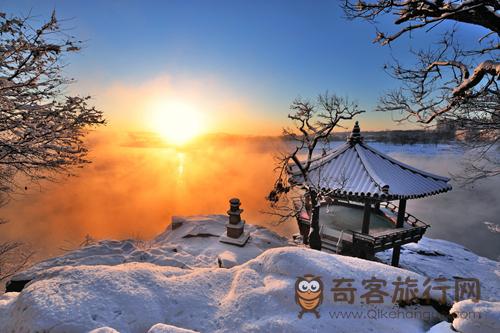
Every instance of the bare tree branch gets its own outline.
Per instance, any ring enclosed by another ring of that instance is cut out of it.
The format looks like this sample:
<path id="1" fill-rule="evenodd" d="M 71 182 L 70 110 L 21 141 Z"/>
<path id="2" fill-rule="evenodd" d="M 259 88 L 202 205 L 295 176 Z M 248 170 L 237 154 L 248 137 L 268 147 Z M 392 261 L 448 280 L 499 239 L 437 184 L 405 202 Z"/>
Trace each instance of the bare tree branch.
<path id="1" fill-rule="evenodd" d="M 30 181 L 36 181 L 42 179 L 52 179 L 51 174 L 70 172 L 71 167 L 80 166 L 89 162 L 86 158 L 87 148 L 83 141 L 88 129 L 105 123 L 102 112 L 89 105 L 89 97 L 73 96 L 65 93 L 68 85 L 74 81 L 63 76 L 64 57 L 80 49 L 81 43 L 63 32 L 54 12 L 46 22 L 38 26 L 31 25 L 35 21 L 31 16 L 22 17 L 10 16 L 0 11 L 0 207 L 6 203 L 5 198 L 11 193 L 21 188 L 18 182 L 19 178 Z M 0 242 L 0 281 L 4 281 L 29 263 L 33 253 L 24 243 L 12 241 Z M 0 224 L 7 222 L 0 219 Z"/>
<path id="2" fill-rule="evenodd" d="M 347 99 L 326 93 L 319 96 L 315 104 L 299 99 L 295 100 L 290 108 L 293 112 L 287 116 L 294 123 L 295 129 L 283 129 L 283 137 L 285 142 L 291 139 L 296 146 L 289 151 L 284 152 L 275 157 L 277 164 L 275 169 L 277 177 L 272 190 L 267 198 L 270 202 L 272 211 L 268 212 L 278 217 L 280 222 L 284 222 L 293 217 L 297 218 L 302 210 L 306 208 L 312 212 L 311 221 L 311 232 L 309 236 L 303 234 L 305 244 L 309 241 L 312 248 L 321 249 L 318 224 L 319 218 L 319 203 L 321 199 L 331 194 L 317 184 L 312 183 L 309 177 L 309 172 L 317 164 L 321 157 L 316 156 L 318 144 L 324 143 L 327 150 L 329 138 L 335 128 L 344 120 L 348 120 L 363 112 L 356 103 L 351 102 Z M 299 172 L 301 179 L 298 183 L 290 174 Z"/>
<path id="3" fill-rule="evenodd" d="M 66 87 L 74 81 L 63 76 L 64 57 L 80 49 L 82 43 L 66 35 L 61 28 L 54 12 L 48 21 L 38 26 L 32 26 L 32 17 L 10 17 L 0 12 L 0 192 L 6 193 L 16 189 L 15 178 L 19 173 L 31 180 L 45 179 L 50 178 L 51 173 L 69 172 L 69 168 L 90 162 L 85 157 L 88 152 L 83 140 L 88 128 L 104 124 L 103 113 L 88 104 L 90 97 L 73 96 L 65 94 Z"/>
<path id="4" fill-rule="evenodd" d="M 428 32 L 437 24 L 444 22 L 454 22 L 454 27 L 446 32 L 426 50 L 410 51 L 414 56 L 415 63 L 403 64 L 397 59 L 390 65 L 384 66 L 390 75 L 401 82 L 401 88 L 386 93 L 380 99 L 376 110 L 397 113 L 396 121 L 415 122 L 429 127 L 439 122 L 452 122 L 459 128 L 477 134 L 467 135 L 470 150 L 476 153 L 476 158 L 482 158 L 484 163 L 468 163 L 465 169 L 472 179 L 482 179 L 480 168 L 484 169 L 483 175 L 496 175 L 500 169 L 499 161 L 491 157 L 487 160 L 482 150 L 485 146 L 483 142 L 497 144 L 499 135 L 500 93 L 498 87 L 500 76 L 500 2 L 496 0 L 442 0 L 438 1 L 420 0 L 384 0 L 358 1 L 344 0 L 342 7 L 348 19 L 361 19 L 376 23 L 376 19 L 383 16 L 394 17 L 394 26 L 398 31 L 387 33 L 378 31 L 375 42 L 385 45 L 392 43 L 413 31 L 424 30 Z M 456 37 L 456 31 L 462 26 L 471 24 L 482 27 L 487 31 L 475 43 L 465 49 Z"/>

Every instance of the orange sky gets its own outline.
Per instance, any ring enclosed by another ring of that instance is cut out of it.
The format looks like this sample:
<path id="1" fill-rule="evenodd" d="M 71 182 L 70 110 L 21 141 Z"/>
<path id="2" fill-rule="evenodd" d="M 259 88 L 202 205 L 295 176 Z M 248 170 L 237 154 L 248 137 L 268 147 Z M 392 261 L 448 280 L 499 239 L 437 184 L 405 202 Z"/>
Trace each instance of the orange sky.
<path id="1" fill-rule="evenodd" d="M 182 127 L 186 120 L 183 114 L 187 111 L 196 115 L 199 125 L 199 134 L 217 132 L 251 134 L 280 134 L 280 119 L 274 115 L 265 115 L 265 109 L 239 95 L 213 78 L 174 80 L 165 75 L 142 82 L 134 83 L 126 83 L 118 82 L 94 94 L 96 105 L 105 111 L 111 129 L 125 129 L 131 131 L 146 131 L 163 132 L 161 123 L 172 122 Z M 166 126 L 164 130 L 168 131 L 170 127 Z"/>
<path id="2" fill-rule="evenodd" d="M 230 84 L 214 77 L 192 78 L 179 78 L 164 74 L 148 80 L 132 82 L 122 82 L 118 81 L 106 86 L 93 83 L 80 82 L 71 88 L 76 92 L 93 95 L 95 105 L 104 111 L 109 123 L 105 131 L 150 131 L 158 133 L 168 140 L 179 131 L 191 131 L 200 134 L 220 132 L 224 133 L 248 135 L 279 135 L 283 126 L 289 125 L 287 117 L 289 104 L 275 102 L 250 100 L 249 96 L 232 88 Z M 410 128 L 408 124 L 402 126 L 392 121 L 391 115 L 368 111 L 358 117 L 363 130 L 377 130 Z M 352 120 L 344 123 L 347 128 L 352 127 Z M 196 124 L 195 128 L 189 129 L 194 117 Z M 337 131 L 345 131 L 340 127 Z"/>

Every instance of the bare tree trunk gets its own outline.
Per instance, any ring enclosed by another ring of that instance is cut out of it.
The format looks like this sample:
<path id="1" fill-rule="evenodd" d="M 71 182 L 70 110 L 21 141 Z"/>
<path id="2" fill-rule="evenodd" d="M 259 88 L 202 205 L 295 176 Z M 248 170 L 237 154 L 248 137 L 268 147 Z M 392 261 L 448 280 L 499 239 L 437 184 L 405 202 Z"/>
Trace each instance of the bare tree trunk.
<path id="1" fill-rule="evenodd" d="M 301 237 L 302 235 L 302 240 L 304 245 L 309 245 L 309 239 L 310 225 L 306 225 L 305 223 L 301 223 L 298 219 L 298 226 Z"/>
<path id="2" fill-rule="evenodd" d="M 310 193 L 312 208 L 311 226 L 309 236 L 309 244 L 311 249 L 321 250 L 322 247 L 320 234 L 319 231 L 319 222 L 320 206 L 317 193 L 315 190 L 311 190 Z"/>

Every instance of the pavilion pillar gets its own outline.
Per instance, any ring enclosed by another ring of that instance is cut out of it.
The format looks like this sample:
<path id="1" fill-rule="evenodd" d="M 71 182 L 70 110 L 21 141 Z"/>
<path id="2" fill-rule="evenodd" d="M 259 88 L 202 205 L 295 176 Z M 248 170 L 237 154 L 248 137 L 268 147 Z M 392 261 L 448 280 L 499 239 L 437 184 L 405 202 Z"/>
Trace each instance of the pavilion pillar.
<path id="1" fill-rule="evenodd" d="M 400 199 L 399 203 L 397 219 L 396 226 L 396 228 L 402 228 L 404 224 L 405 213 L 406 207 L 406 199 Z M 400 245 L 396 245 L 393 249 L 392 262 L 392 266 L 397 267 L 399 266 L 399 262 L 400 256 L 401 247 Z"/>
<path id="2" fill-rule="evenodd" d="M 369 202 L 365 202 L 364 209 L 363 217 L 362 232 L 364 234 L 369 234 L 370 215 L 371 211 L 371 203 Z"/>
<path id="3" fill-rule="evenodd" d="M 406 209 L 406 199 L 400 199 L 399 203 L 397 220 L 396 227 L 397 228 L 402 228 L 404 224 L 405 213 Z"/>
<path id="4" fill-rule="evenodd" d="M 319 225 L 320 205 L 317 193 L 314 189 L 310 191 L 310 196 L 312 208 L 312 213 L 310 227 L 310 231 L 308 236 L 309 244 L 310 248 L 321 251 L 322 245 L 321 236 L 319 232 Z"/>

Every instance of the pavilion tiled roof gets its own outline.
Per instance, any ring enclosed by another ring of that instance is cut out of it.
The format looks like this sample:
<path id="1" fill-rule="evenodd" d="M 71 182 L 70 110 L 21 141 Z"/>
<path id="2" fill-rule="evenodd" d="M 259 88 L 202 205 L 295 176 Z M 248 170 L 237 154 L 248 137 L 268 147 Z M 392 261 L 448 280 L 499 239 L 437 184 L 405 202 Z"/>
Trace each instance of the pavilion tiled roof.
<path id="1" fill-rule="evenodd" d="M 423 171 L 396 160 L 377 150 L 363 142 L 357 121 L 352 133 L 346 143 L 328 154 L 314 161 L 309 172 L 309 179 L 312 184 L 318 185 L 322 188 L 331 190 L 338 195 L 361 198 L 372 198 L 380 200 L 410 199 L 428 196 L 448 191 L 452 188 L 448 183 L 450 179 Z M 300 182 L 301 176 L 293 167 L 290 172 L 294 180 Z"/>

